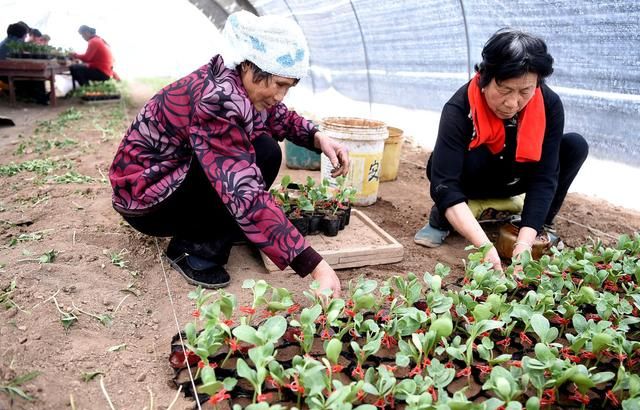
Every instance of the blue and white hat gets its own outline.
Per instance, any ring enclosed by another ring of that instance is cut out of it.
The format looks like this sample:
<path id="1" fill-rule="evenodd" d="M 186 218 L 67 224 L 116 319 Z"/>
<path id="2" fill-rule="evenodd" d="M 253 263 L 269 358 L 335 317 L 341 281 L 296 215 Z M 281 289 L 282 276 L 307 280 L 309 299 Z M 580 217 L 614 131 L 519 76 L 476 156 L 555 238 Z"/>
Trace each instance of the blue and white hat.
<path id="1" fill-rule="evenodd" d="M 222 33 L 226 43 L 222 53 L 226 68 L 234 68 L 245 59 L 255 64 L 262 70 L 275 75 L 290 78 L 300 79 L 307 75 L 309 67 L 309 52 L 307 43 L 301 28 L 292 20 L 277 16 L 263 16 L 259 17 L 247 11 L 240 11 L 229 15 Z"/>

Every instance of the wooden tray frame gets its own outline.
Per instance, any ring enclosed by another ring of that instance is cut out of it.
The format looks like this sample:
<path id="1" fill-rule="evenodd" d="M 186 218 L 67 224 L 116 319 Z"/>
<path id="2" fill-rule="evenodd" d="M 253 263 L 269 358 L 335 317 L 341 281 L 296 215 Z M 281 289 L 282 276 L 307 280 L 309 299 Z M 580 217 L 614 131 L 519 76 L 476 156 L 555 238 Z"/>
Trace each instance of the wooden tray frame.
<path id="1" fill-rule="evenodd" d="M 315 248 L 333 269 L 344 269 L 364 266 L 384 264 L 399 262 L 403 259 L 404 249 L 402 245 L 394 238 L 376 224 L 362 212 L 352 208 L 351 214 L 351 218 L 357 218 L 375 234 L 385 242 L 385 245 L 367 245 L 348 247 L 338 250 L 324 250 Z M 272 272 L 281 271 L 265 254 L 261 252 L 261 256 L 267 271 Z M 289 273 L 293 273 L 292 268 L 286 268 L 284 272 Z M 306 238 L 313 244 L 313 235 Z"/>

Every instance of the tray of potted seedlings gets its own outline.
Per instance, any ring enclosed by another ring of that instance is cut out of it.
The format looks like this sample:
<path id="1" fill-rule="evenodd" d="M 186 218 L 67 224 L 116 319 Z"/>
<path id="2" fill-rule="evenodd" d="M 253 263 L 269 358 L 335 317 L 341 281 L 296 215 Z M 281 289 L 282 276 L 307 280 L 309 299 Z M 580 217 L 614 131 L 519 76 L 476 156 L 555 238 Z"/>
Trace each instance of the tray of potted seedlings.
<path id="1" fill-rule="evenodd" d="M 451 279 L 451 269 L 441 264 L 421 277 L 411 274 L 392 277 L 382 283 L 364 278 L 349 282 L 344 299 L 319 294 L 316 282 L 304 293 L 305 301 L 298 300 L 286 289 L 273 287 L 264 281 L 245 280 L 242 287 L 252 298 L 240 307 L 235 296 L 222 290 L 207 292 L 199 288 L 188 295 L 196 306 L 183 331 L 174 337 L 170 347 L 169 364 L 174 369 L 173 384 L 181 387 L 186 395 L 215 408 L 280 409 L 285 408 L 334 409 L 472 409 L 485 410 L 512 409 L 581 409 L 612 408 L 635 409 L 640 407 L 640 233 L 632 237 L 622 236 L 614 247 L 607 247 L 597 240 L 574 249 L 556 250 L 536 261 L 525 253 L 503 272 L 496 272 L 485 258 L 491 247 L 473 248 L 459 280 Z"/>
<path id="2" fill-rule="evenodd" d="M 105 102 L 119 100 L 121 96 L 118 86 L 114 80 L 112 79 L 105 81 L 90 81 L 88 84 L 81 87 L 76 90 L 75 94 L 80 96 L 81 99 L 86 102 Z"/>
<path id="3" fill-rule="evenodd" d="M 27 42 L 9 41 L 7 47 L 10 59 L 44 60 L 48 60 L 56 58 L 62 53 L 61 49 L 50 46 Z"/>
<path id="4" fill-rule="evenodd" d="M 336 179 L 338 186 L 331 187 L 328 179 L 324 179 L 321 183 L 317 183 L 313 178 L 308 177 L 305 183 L 293 183 L 290 176 L 286 175 L 282 179 L 280 185 L 271 189 L 271 193 L 291 222 L 300 232 L 303 236 L 321 234 L 328 236 L 335 236 L 350 223 L 351 203 L 356 192 L 354 188 L 345 186 L 345 180 L 343 176 Z"/>

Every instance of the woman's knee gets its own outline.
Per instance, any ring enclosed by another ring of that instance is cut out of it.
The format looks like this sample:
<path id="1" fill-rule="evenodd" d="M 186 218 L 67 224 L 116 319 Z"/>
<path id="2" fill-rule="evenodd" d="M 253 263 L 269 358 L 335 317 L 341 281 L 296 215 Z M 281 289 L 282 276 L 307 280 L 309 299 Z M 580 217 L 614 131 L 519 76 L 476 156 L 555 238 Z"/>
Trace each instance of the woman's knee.
<path id="1" fill-rule="evenodd" d="M 584 137 L 577 133 L 568 133 L 563 135 L 561 146 L 561 151 L 565 151 L 561 153 L 561 157 L 570 157 L 581 162 L 584 162 L 588 155 L 589 149 L 588 143 Z"/>
<path id="2" fill-rule="evenodd" d="M 256 164 L 260 169 L 266 182 L 267 186 L 271 185 L 275 179 L 279 171 L 282 160 L 282 151 L 277 141 L 268 135 L 257 136 L 253 143 L 254 149 L 256 156 Z"/>

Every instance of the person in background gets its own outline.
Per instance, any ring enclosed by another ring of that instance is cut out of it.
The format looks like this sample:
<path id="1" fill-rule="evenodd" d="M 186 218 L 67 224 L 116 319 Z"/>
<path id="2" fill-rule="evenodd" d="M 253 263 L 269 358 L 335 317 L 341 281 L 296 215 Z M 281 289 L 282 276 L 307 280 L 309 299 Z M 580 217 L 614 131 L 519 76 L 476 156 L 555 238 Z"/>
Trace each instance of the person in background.
<path id="1" fill-rule="evenodd" d="M 87 50 L 84 54 L 72 53 L 69 55 L 87 64 L 71 64 L 70 71 L 74 85 L 76 82 L 81 86 L 86 84 L 90 81 L 106 81 L 113 77 L 113 58 L 110 47 L 106 41 L 97 35 L 95 29 L 82 24 L 77 32 L 88 42 Z"/>
<path id="2" fill-rule="evenodd" d="M 580 134 L 564 132 L 564 110 L 560 97 L 543 82 L 553 71 L 553 60 L 543 39 L 512 29 L 502 29 L 495 33 L 483 47 L 482 62 L 475 67 L 476 75 L 456 92 L 443 108 L 436 144 L 427 164 L 427 176 L 430 181 L 430 193 L 435 204 L 431 210 L 428 223 L 414 237 L 415 243 L 429 247 L 440 246 L 451 230 L 455 230 L 477 248 L 491 242 L 466 203 L 468 199 L 506 198 L 525 193 L 519 232 L 513 251 L 514 258 L 524 251 L 530 251 L 538 234 L 555 235 L 552 225 L 571 184 L 588 155 L 588 144 Z M 501 260 L 494 246 L 487 256 L 497 270 L 502 270 Z"/>
<path id="3" fill-rule="evenodd" d="M 21 22 L 10 24 L 7 28 L 7 36 L 0 44 L 0 60 L 8 59 L 9 51 L 9 46 L 11 42 L 25 42 L 29 33 L 30 28 L 26 24 Z"/>
<path id="4" fill-rule="evenodd" d="M 15 91 L 17 97 L 31 101 L 35 100 L 36 103 L 43 105 L 49 104 L 49 96 L 46 91 L 44 81 L 34 80 L 20 80 L 14 82 Z M 9 47 L 12 42 L 19 42 L 23 43 L 27 40 L 30 29 L 26 23 L 21 21 L 7 26 L 7 36 L 0 44 L 0 60 L 8 59 L 10 51 Z M 8 77 L 0 77 L 0 81 L 8 84 Z"/>
<path id="5" fill-rule="evenodd" d="M 42 34 L 39 29 L 31 28 L 29 32 L 29 37 L 28 42 L 40 45 L 44 44 L 44 40 Z"/>
<path id="6" fill-rule="evenodd" d="M 309 121 L 288 109 L 282 102 L 289 89 L 308 73 L 309 53 L 306 40 L 299 26 L 289 19 L 273 16 L 257 16 L 245 11 L 230 14 L 223 31 L 226 50 L 192 73 L 165 87 L 146 103 L 123 138 L 109 171 L 113 194 L 113 206 L 134 229 L 149 235 L 171 237 L 166 253 L 171 264 L 189 283 L 209 288 L 227 286 L 231 279 L 225 268 L 234 241 L 244 238 L 258 247 L 281 269 L 289 266 L 301 276 L 311 275 L 320 285 L 320 289 L 329 289 L 338 297 L 341 288 L 339 279 L 334 271 L 289 221 L 268 190 L 278 173 L 283 158 L 278 142 L 286 138 L 297 144 L 327 155 L 334 167 L 332 176 L 346 175 L 349 169 L 349 158 L 347 149 L 320 131 Z"/>

